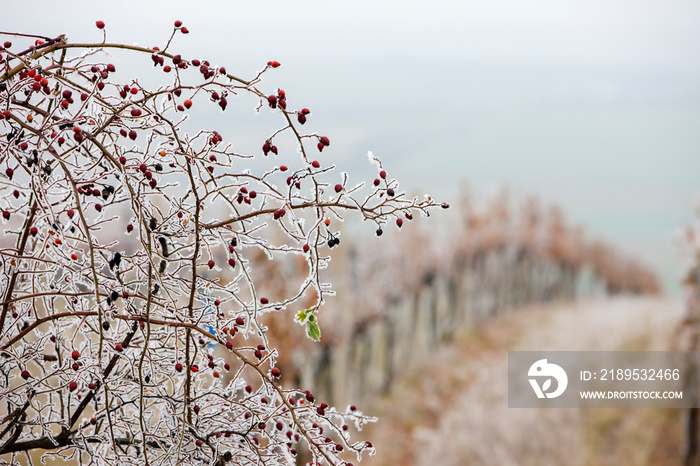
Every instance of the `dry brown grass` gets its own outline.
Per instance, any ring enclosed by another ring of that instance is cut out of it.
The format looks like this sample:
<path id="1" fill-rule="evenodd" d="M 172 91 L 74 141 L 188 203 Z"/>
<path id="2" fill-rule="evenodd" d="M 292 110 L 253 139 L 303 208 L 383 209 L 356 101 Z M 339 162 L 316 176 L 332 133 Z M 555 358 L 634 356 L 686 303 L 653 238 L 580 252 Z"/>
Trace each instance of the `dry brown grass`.
<path id="1" fill-rule="evenodd" d="M 681 411 L 650 409 L 508 409 L 507 404 L 507 350 L 663 350 L 671 348 L 673 333 L 682 316 L 681 303 L 647 298 L 618 298 L 581 304 L 560 304 L 549 307 L 531 307 L 497 318 L 481 328 L 463 335 L 448 346 L 436 350 L 431 364 L 410 373 L 397 386 L 391 397 L 380 401 L 366 412 L 378 415 L 381 421 L 367 434 L 378 447 L 378 454 L 362 464 L 374 465 L 432 465 L 436 460 L 442 465 L 637 465 L 679 464 L 681 442 Z"/>

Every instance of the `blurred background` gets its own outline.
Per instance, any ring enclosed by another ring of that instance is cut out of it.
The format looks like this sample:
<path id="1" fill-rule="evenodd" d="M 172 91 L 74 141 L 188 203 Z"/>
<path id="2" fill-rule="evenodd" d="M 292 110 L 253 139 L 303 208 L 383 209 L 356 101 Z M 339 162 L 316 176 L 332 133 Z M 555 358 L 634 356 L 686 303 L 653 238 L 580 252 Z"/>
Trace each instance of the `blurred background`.
<path id="1" fill-rule="evenodd" d="M 668 464 L 682 457 L 681 411 L 626 410 L 508 410 L 505 406 L 505 354 L 511 349 L 552 350 L 679 349 L 681 275 L 687 265 L 681 232 L 694 218 L 700 192 L 696 179 L 700 169 L 700 4 L 688 1 L 567 1 L 543 0 L 330 2 L 326 1 L 206 2 L 72 2 L 65 4 L 42 1 L 4 3 L 0 29 L 53 36 L 66 33 L 70 42 L 101 42 L 94 20 L 105 20 L 108 41 L 163 47 L 177 18 L 191 31 L 176 35 L 170 50 L 187 58 L 205 59 L 244 79 L 250 79 L 272 59 L 283 65 L 265 74 L 260 88 L 271 93 L 284 87 L 291 108 L 308 107 L 312 113 L 305 128 L 330 137 L 332 145 L 318 157 L 333 161 L 357 183 L 377 176 L 366 155 L 371 150 L 408 193 L 426 193 L 453 206 L 411 233 L 404 229 L 390 248 L 372 245 L 374 230 L 353 233 L 352 247 L 341 248 L 331 272 L 339 293 L 329 312 L 346 316 L 324 327 L 325 345 L 300 345 L 284 363 L 298 371 L 297 379 L 335 403 L 362 402 L 366 412 L 383 419 L 370 434 L 380 453 L 367 464 L 430 464 L 439 456 L 444 464 Z M 211 111 L 196 123 L 217 130 L 244 152 L 256 154 L 269 131 L 248 101 L 230 121 Z M 657 291 L 648 271 L 654 272 L 667 299 L 608 298 L 608 293 Z M 117 68 L 126 81 L 140 76 L 139 64 L 117 61 Z M 269 324 L 281 343 L 305 338 L 301 334 L 285 335 L 288 323 Z M 614 267 L 621 256 L 635 258 L 631 281 Z M 414 329 L 437 320 L 429 336 Z M 379 252 L 393 258 L 376 265 Z M 581 246 L 602 239 L 606 247 Z"/>

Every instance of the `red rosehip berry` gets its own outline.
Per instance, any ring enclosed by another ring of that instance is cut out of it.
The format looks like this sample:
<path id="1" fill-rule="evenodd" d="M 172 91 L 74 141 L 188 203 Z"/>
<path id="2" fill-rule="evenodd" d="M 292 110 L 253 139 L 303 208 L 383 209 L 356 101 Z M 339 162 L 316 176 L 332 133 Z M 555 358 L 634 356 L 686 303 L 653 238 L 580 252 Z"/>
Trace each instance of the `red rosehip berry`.
<path id="1" fill-rule="evenodd" d="M 30 377 L 30 373 L 26 370 L 23 370 L 21 373 L 21 377 L 26 380 Z"/>
<path id="2" fill-rule="evenodd" d="M 95 22 L 97 29 L 102 29 L 106 26 L 105 25 L 104 21 L 100 20 L 99 20 Z"/>
<path id="3" fill-rule="evenodd" d="M 97 419 L 94 417 L 92 418 L 91 418 L 89 422 L 90 422 L 91 425 L 95 425 L 97 423 Z"/>
<path id="4" fill-rule="evenodd" d="M 199 372 L 197 371 L 199 370 L 197 365 L 192 365 L 191 367 L 191 371 L 195 373 Z"/>
<path id="5" fill-rule="evenodd" d="M 226 344 L 226 348 L 230 350 L 234 349 L 233 348 L 233 343 L 231 341 L 227 341 Z"/>
<path id="6" fill-rule="evenodd" d="M 261 297 L 260 299 L 260 303 L 264 305 L 268 304 L 269 302 L 268 298 L 264 297 Z"/>
<path id="7" fill-rule="evenodd" d="M 330 141 L 328 137 L 324 136 L 321 136 L 323 137 L 320 137 L 319 142 L 325 146 L 329 146 L 330 145 Z"/>
<path id="8" fill-rule="evenodd" d="M 96 387 L 96 386 L 93 382 L 89 383 L 88 387 L 90 390 L 94 390 Z"/>
<path id="9" fill-rule="evenodd" d="M 276 378 L 278 378 L 281 376 L 281 372 L 279 368 L 275 367 L 271 369 L 271 375 Z"/>
<path id="10" fill-rule="evenodd" d="M 403 220 L 400 218 L 399 217 L 396 221 L 396 223 L 397 227 L 401 228 L 403 224 Z"/>
<path id="11" fill-rule="evenodd" d="M 235 321 L 236 325 L 243 326 L 245 322 L 243 318 L 241 317 L 237 317 Z"/>
<path id="12" fill-rule="evenodd" d="M 69 389 L 71 392 L 74 391 L 78 388 L 78 385 L 76 381 L 71 381 L 69 385 Z"/>
<path id="13" fill-rule="evenodd" d="M 76 253 L 72 253 L 71 255 L 71 259 L 74 261 L 77 261 L 78 259 L 78 257 Z"/>
<path id="14" fill-rule="evenodd" d="M 336 184 L 334 188 L 337 194 L 343 190 L 343 186 L 340 184 Z"/>
<path id="15" fill-rule="evenodd" d="M 38 228 L 34 226 L 30 228 L 30 233 L 33 237 L 37 235 L 38 233 Z"/>
<path id="16" fill-rule="evenodd" d="M 3 211 L 3 218 L 7 220 L 9 220 L 11 216 L 10 212 L 8 211 Z"/>
<path id="17" fill-rule="evenodd" d="M 115 350 L 118 352 L 122 352 L 123 351 L 123 347 L 121 343 L 117 343 L 115 346 Z"/>
<path id="18" fill-rule="evenodd" d="M 236 263 L 236 262 L 234 258 L 230 258 L 228 261 L 228 263 L 231 267 L 235 267 Z"/>
<path id="19" fill-rule="evenodd" d="M 11 179 L 12 179 L 14 172 L 15 171 L 11 168 L 7 168 L 5 172 L 8 178 Z"/>
<path id="20" fill-rule="evenodd" d="M 312 165 L 314 168 L 318 168 L 320 167 L 320 163 L 317 161 L 315 159 L 312 163 Z"/>
<path id="21" fill-rule="evenodd" d="M 215 265 L 215 261 L 212 259 L 210 259 L 207 264 L 210 269 L 212 269 Z"/>
<path id="22" fill-rule="evenodd" d="M 80 354 L 78 350 L 74 350 L 71 355 L 72 359 L 76 360 L 79 359 L 80 355 Z"/>
<path id="23" fill-rule="evenodd" d="M 178 362 L 175 366 L 175 370 L 178 372 L 182 372 L 183 368 L 183 366 L 182 364 Z"/>
<path id="24" fill-rule="evenodd" d="M 68 209 L 66 213 L 67 213 L 68 217 L 72 219 L 74 217 L 75 211 L 72 209 Z"/>
<path id="25" fill-rule="evenodd" d="M 178 28 L 182 26 L 182 21 L 178 20 L 177 19 L 174 23 L 174 26 Z"/>
<path id="26" fill-rule="evenodd" d="M 310 250 L 310 246 L 308 244 L 304 244 L 302 248 L 304 253 L 306 253 Z"/>
<path id="27" fill-rule="evenodd" d="M 133 231 L 134 227 L 132 224 L 128 224 L 126 228 L 127 233 L 131 233 Z"/>
<path id="28" fill-rule="evenodd" d="M 184 107 L 188 109 L 192 107 L 192 100 L 190 99 L 186 99 L 183 103 Z"/>
<path id="29" fill-rule="evenodd" d="M 385 179 L 386 179 L 387 174 L 385 170 L 381 170 L 379 174 L 380 178 Z"/>
<path id="30" fill-rule="evenodd" d="M 288 169 L 288 167 L 284 165 L 280 166 L 280 171 L 283 172 L 287 171 Z"/>
<path id="31" fill-rule="evenodd" d="M 189 32 L 188 28 L 183 26 L 181 29 L 181 32 L 184 34 L 188 34 Z"/>

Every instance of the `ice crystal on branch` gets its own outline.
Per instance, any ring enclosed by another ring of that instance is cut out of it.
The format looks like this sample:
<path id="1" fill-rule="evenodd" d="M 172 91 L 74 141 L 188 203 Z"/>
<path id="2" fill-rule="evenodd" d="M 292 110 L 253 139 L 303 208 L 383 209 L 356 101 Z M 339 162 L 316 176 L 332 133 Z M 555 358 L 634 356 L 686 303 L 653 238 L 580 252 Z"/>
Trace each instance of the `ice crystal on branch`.
<path id="1" fill-rule="evenodd" d="M 354 213 L 376 230 L 415 211 L 425 213 L 439 204 L 408 198 L 382 168 L 376 182 L 359 183 L 335 172 L 330 137 L 307 131 L 316 123 L 310 110 L 293 108 L 284 89 L 263 93 L 263 76 L 281 65 L 272 59 L 252 79 L 242 79 L 206 60 L 183 57 L 174 50 L 181 34 L 190 32 L 178 21 L 162 50 L 107 42 L 108 24 L 96 22 L 104 40 L 97 43 L 71 43 L 65 39 L 6 33 L 0 56 L 0 181 L 3 238 L 1 249 L 0 387 L 4 411 L 0 428 L 0 459 L 35 449 L 47 449 L 49 459 L 81 456 L 90 460 L 139 464 L 178 464 L 182 461 L 210 464 L 291 463 L 302 448 L 318 464 L 341 464 L 371 449 L 371 443 L 351 440 L 343 425 L 361 426 L 372 420 L 354 408 L 342 412 L 315 399 L 310 391 L 289 386 L 276 362 L 279 349 L 272 348 L 263 319 L 266 312 L 288 312 L 291 326 L 298 312 L 310 338 L 320 340 L 324 299 L 333 291 L 320 279 L 333 247 L 341 243 L 332 223 Z M 239 153 L 224 128 L 236 96 L 253 96 L 259 109 L 270 107 L 269 130 L 257 153 Z M 305 262 L 309 274 L 296 275 L 297 293 L 280 293 L 266 278 L 262 263 L 291 254 Z M 121 53 L 129 64 L 143 69 L 144 76 L 125 77 L 111 58 Z M 216 112 L 220 128 L 198 128 L 197 114 Z"/>

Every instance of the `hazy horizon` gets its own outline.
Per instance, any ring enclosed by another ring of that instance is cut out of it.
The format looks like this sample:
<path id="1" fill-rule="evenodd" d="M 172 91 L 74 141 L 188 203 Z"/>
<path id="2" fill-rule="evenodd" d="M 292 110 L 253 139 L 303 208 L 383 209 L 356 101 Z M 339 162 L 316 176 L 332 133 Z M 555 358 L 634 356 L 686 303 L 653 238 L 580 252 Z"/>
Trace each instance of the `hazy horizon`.
<path id="1" fill-rule="evenodd" d="M 359 178 L 370 169 L 366 162 L 367 150 L 379 155 L 408 191 L 419 189 L 441 197 L 454 197 L 466 183 L 483 196 L 501 185 L 510 186 L 516 195 L 537 195 L 544 204 L 561 204 L 572 222 L 584 224 L 589 236 L 605 238 L 661 272 L 667 289 L 675 293 L 683 257 L 673 236 L 693 217 L 700 192 L 694 178 L 700 170 L 697 154 L 700 150 L 700 58 L 695 46 L 700 40 L 700 5 L 677 1 L 559 2 L 554 0 L 523 3 L 514 1 L 484 2 L 357 2 L 342 4 L 314 1 L 233 4 L 219 1 L 194 9 L 185 1 L 102 4 L 83 1 L 73 2 L 65 13 L 40 13 L 49 2 L 7 3 L 0 30 L 39 33 L 54 36 L 65 32 L 70 41 L 100 41 L 102 35 L 93 25 L 98 18 L 106 22 L 108 39 L 150 46 L 164 44 L 174 19 L 181 19 L 192 32 L 174 38 L 173 48 L 188 58 L 206 58 L 242 77 L 252 77 L 269 59 L 279 60 L 283 66 L 263 78 L 262 89 L 286 88 L 291 106 L 312 109 L 309 127 L 331 137 L 333 149 L 323 153 Z M 257 151 L 256 118 L 219 132 L 232 134 L 241 147 Z M 122 63 L 120 77 L 131 80 L 139 69 Z"/>

